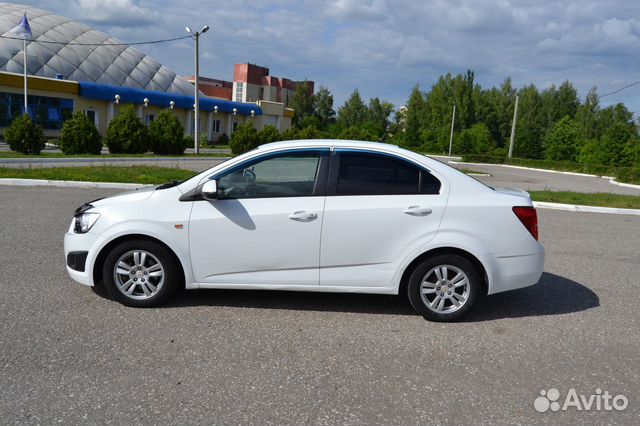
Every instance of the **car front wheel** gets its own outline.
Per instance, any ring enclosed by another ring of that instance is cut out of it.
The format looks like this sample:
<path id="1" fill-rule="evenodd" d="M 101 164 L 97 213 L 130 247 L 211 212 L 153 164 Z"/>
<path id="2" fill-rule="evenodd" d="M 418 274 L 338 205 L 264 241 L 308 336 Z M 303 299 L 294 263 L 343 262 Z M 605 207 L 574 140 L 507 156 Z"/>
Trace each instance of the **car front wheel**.
<path id="1" fill-rule="evenodd" d="M 103 267 L 103 280 L 106 289 L 110 296 L 127 306 L 138 307 L 150 307 L 157 306 L 167 301 L 173 294 L 179 280 L 179 273 L 174 260 L 166 248 L 159 244 L 151 241 L 139 240 L 125 242 L 117 246 L 108 254 Z"/>
<path id="2" fill-rule="evenodd" d="M 417 266 L 411 275 L 407 287 L 409 299 L 414 309 L 427 320 L 444 322 L 457 320 L 466 314 L 473 306 L 481 294 L 482 285 L 480 276 L 473 264 L 463 257 L 455 255 L 440 255 L 425 260 Z"/>

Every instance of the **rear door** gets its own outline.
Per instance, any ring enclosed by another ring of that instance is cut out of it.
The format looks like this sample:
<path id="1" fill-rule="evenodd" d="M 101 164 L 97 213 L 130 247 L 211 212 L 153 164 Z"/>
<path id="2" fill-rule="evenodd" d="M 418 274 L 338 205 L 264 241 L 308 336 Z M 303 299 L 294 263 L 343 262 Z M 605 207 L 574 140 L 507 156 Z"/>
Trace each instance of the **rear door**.
<path id="1" fill-rule="evenodd" d="M 325 203 L 320 259 L 320 285 L 337 286 L 385 287 L 390 284 L 404 256 L 432 239 L 437 232 L 446 204 L 447 198 L 440 181 L 426 169 L 397 155 L 370 151 L 337 149 L 332 157 L 327 196 Z"/>

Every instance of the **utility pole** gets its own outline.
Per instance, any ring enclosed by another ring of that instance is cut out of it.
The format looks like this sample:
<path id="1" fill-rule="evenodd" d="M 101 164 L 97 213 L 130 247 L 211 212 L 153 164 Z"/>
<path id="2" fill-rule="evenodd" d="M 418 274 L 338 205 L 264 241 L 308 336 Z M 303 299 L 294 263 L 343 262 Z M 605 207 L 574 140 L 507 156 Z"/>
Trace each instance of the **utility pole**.
<path id="1" fill-rule="evenodd" d="M 450 137 L 449 150 L 449 154 L 447 155 L 451 156 L 452 152 L 452 146 L 454 130 L 455 117 L 456 113 L 456 105 L 454 101 L 453 108 L 452 119 L 451 126 Z"/>
<path id="2" fill-rule="evenodd" d="M 516 93 L 516 96 L 514 112 L 512 123 L 512 126 L 509 145 L 508 158 L 512 158 L 513 149 L 515 137 L 518 109 L 519 99 L 519 95 L 520 94 Z"/>
<path id="3" fill-rule="evenodd" d="M 195 37 L 195 73 L 194 84 L 195 88 L 194 103 L 194 150 L 195 154 L 199 154 L 199 36 L 200 34 L 196 32 L 194 35 Z"/>
<path id="4" fill-rule="evenodd" d="M 28 116 L 28 101 L 27 88 L 28 84 L 27 69 L 27 40 L 25 37 L 23 41 L 24 42 L 23 47 L 24 57 L 23 57 L 24 79 L 24 114 Z"/>
<path id="5" fill-rule="evenodd" d="M 200 32 L 194 31 L 189 27 L 186 27 L 186 31 L 191 34 L 193 39 L 195 40 L 195 64 L 194 87 L 194 150 L 195 154 L 199 154 L 199 36 L 209 30 L 209 26 L 204 26 Z"/>

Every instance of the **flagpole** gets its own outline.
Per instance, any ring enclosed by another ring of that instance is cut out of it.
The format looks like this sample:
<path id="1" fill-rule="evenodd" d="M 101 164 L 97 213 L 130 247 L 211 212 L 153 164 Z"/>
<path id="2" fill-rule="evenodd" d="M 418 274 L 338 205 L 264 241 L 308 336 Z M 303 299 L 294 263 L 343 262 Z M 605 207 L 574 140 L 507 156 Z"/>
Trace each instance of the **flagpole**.
<path id="1" fill-rule="evenodd" d="M 28 114 L 28 105 L 27 84 L 28 80 L 27 75 L 27 41 L 26 36 L 23 41 L 24 42 L 23 49 L 24 56 L 23 60 L 24 78 L 24 114 Z"/>

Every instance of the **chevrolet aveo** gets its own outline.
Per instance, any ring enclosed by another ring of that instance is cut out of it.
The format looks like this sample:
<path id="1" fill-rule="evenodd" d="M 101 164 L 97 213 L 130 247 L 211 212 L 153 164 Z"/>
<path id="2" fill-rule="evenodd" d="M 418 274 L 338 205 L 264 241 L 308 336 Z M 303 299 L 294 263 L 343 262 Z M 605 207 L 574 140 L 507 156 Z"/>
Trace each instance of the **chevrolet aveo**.
<path id="1" fill-rule="evenodd" d="M 84 285 L 103 285 L 111 296 L 127 306 L 152 307 L 167 301 L 180 286 L 189 289 L 259 289 L 390 294 L 406 294 L 415 310 L 430 321 L 454 321 L 469 311 L 480 297 L 536 284 L 542 273 L 545 252 L 538 242 L 537 215 L 527 192 L 505 188 L 491 188 L 437 160 L 387 144 L 328 140 L 303 140 L 268 144 L 216 166 L 187 180 L 138 190 L 84 204 L 77 209 L 64 241 L 67 270 L 72 279 Z"/>

